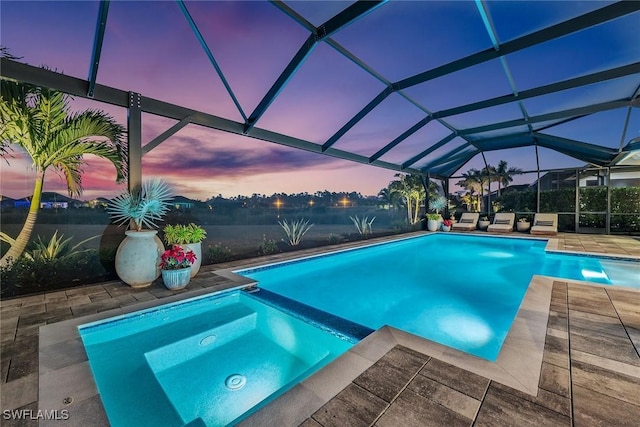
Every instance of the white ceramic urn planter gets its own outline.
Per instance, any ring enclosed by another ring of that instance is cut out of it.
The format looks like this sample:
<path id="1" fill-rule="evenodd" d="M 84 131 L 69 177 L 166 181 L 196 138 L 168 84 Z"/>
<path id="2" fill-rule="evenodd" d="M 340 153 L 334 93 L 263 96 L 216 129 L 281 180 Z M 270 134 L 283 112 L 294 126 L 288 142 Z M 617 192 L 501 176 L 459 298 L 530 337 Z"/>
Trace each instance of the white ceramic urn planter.
<path id="1" fill-rule="evenodd" d="M 135 288 L 144 287 L 148 286 L 161 275 L 161 271 L 159 265 L 161 261 L 161 256 L 164 251 L 164 246 L 161 240 L 157 236 L 157 230 L 144 230 L 140 231 L 128 230 L 124 232 L 126 236 L 117 249 L 115 260 L 115 267 L 117 275 L 122 281 Z"/>
<path id="2" fill-rule="evenodd" d="M 437 220 L 428 219 L 427 222 L 427 227 L 428 231 L 437 231 L 439 227 L 439 221 Z"/>
<path id="3" fill-rule="evenodd" d="M 202 258 L 202 242 L 186 244 L 181 245 L 186 253 L 190 250 L 193 251 L 196 257 L 195 262 L 191 266 L 191 273 L 190 277 L 193 278 L 198 272 L 201 266 Z"/>

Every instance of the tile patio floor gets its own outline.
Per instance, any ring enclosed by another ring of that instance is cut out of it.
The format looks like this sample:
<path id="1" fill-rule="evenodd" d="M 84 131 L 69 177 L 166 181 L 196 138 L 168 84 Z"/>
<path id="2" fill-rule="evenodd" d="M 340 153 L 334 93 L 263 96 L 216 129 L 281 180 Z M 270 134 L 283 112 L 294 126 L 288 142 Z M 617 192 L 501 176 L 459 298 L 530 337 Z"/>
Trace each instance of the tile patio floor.
<path id="1" fill-rule="evenodd" d="M 553 286 L 543 361 L 537 398 L 402 346 L 396 346 L 304 422 L 305 426 L 329 426 L 376 425 L 380 426 L 439 425 L 638 425 L 640 421 L 640 292 L 589 286 L 557 281 Z M 39 366 L 38 353 L 39 327 L 77 317 L 169 297 L 175 294 L 156 283 L 146 289 L 134 290 L 118 281 L 9 300 L 0 302 L 1 410 L 20 409 L 37 410 Z M 640 238 L 565 234 L 558 234 L 558 249 L 640 256 Z M 214 273 L 220 269 L 258 264 L 325 251 L 321 248 L 205 267 L 189 284 L 189 291 L 220 290 L 231 286 L 230 280 Z M 68 420 L 65 425 L 105 425 L 106 419 L 99 399 L 92 398 L 73 403 L 81 416 Z M 0 414 L 0 425 L 37 425 L 35 420 L 5 420 Z M 60 360 L 58 368 L 77 363 L 77 360 Z M 80 350 L 78 358 L 87 357 Z M 351 243 L 340 247 L 360 245 Z"/>

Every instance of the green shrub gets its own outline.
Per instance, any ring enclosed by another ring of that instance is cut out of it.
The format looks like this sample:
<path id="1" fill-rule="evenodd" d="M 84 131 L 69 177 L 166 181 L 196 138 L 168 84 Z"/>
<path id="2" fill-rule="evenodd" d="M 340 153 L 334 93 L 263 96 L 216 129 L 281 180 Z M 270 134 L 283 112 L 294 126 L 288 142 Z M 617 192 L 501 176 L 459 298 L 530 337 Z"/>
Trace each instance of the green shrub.
<path id="1" fill-rule="evenodd" d="M 628 187 L 624 188 L 611 188 L 611 214 L 617 213 L 615 214 L 629 213 L 640 214 L 640 187 Z"/>
<path id="2" fill-rule="evenodd" d="M 580 211 L 589 212 L 606 212 L 607 208 L 607 192 L 606 188 L 599 187 L 593 188 L 585 187 L 587 188 L 580 188 Z"/>
<path id="3" fill-rule="evenodd" d="M 232 251 L 226 246 L 224 246 L 220 243 L 208 246 L 206 253 L 207 255 L 207 264 L 214 264 L 224 262 L 232 259 L 233 255 Z"/>
<path id="4" fill-rule="evenodd" d="M 630 215 L 611 215 L 610 226 L 612 232 L 617 232 L 636 233 L 640 232 L 640 215 Z"/>
<path id="5" fill-rule="evenodd" d="M 575 188 L 562 188 L 562 189 L 542 191 L 540 193 L 540 212 L 575 212 Z"/>
<path id="6" fill-rule="evenodd" d="M 10 266 L 0 269 L 1 294 L 3 298 L 14 296 L 54 290 L 115 279 L 117 275 L 112 271 L 102 268 L 100 258 L 94 249 L 61 258 L 32 258 L 22 257 Z"/>
<path id="7" fill-rule="evenodd" d="M 328 240 L 330 245 L 334 245 L 340 243 L 342 240 L 342 236 L 338 234 L 330 233 L 329 236 Z"/>
<path id="8" fill-rule="evenodd" d="M 264 236 L 263 234 L 263 241 L 258 247 L 259 254 L 266 255 L 272 254 L 280 251 L 276 243 L 273 239 L 267 239 L 265 234 Z"/>

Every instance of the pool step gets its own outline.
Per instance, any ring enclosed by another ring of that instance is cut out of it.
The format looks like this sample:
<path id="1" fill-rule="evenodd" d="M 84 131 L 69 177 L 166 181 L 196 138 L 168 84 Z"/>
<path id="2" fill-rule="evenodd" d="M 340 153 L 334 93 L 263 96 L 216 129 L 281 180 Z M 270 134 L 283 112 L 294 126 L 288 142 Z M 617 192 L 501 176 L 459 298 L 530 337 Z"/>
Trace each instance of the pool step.
<path id="1" fill-rule="evenodd" d="M 204 330 L 190 331 L 192 335 L 146 353 L 145 357 L 152 371 L 156 374 L 192 359 L 223 345 L 245 334 L 256 327 L 257 315 L 255 311 L 243 304 L 234 304 L 232 313 L 227 310 L 223 319 L 216 319 L 215 327 Z M 211 316 L 217 316 L 221 314 L 213 312 Z M 225 322 L 220 324 L 220 320 Z"/>
<path id="2" fill-rule="evenodd" d="M 259 287 L 257 292 L 252 292 L 250 296 L 255 299 L 274 307 L 292 316 L 325 330 L 328 329 L 342 336 L 352 343 L 356 343 L 364 338 L 374 332 L 374 330 L 362 325 L 332 314 L 307 305 Z"/>

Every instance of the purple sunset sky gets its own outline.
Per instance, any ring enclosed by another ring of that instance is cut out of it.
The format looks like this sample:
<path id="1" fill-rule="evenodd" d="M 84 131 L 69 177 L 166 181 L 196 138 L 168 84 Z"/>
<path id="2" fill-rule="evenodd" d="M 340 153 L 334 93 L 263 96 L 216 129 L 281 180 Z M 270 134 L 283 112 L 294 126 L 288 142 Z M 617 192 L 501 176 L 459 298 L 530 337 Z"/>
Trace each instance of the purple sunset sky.
<path id="1" fill-rule="evenodd" d="M 394 171 L 367 166 L 200 127 L 190 124 L 143 158 L 143 176 L 164 176 L 180 194 L 202 200 L 212 196 L 279 192 L 356 191 L 373 196 L 393 179 Z M 239 121 L 243 121 L 175 1 L 139 2 L 111 1 L 97 82 Z M 390 1 L 334 35 L 334 39 L 392 82 L 491 47 L 491 42 L 474 1 L 424 2 Z M 251 113 L 308 35 L 308 31 L 272 5 L 262 1 L 185 2 L 247 116 Z M 326 44 L 320 42 L 259 121 L 256 126 L 322 144 L 385 87 Z M 31 65 L 45 65 L 69 75 L 87 79 L 99 2 L 15 2 L 3 0 L 0 5 L 1 41 L 12 53 Z M 506 57 L 519 91 L 632 62 L 640 59 L 640 43 L 628 43 L 639 38 L 638 13 L 606 24 Z M 408 89 L 406 93 L 433 111 L 510 93 L 510 86 L 497 59 Z M 397 94 L 393 94 L 338 141 L 334 147 L 370 156 L 426 115 Z M 609 2 L 581 2 L 533 2 L 525 8 L 517 2 L 487 2 L 501 43 L 603 6 Z M 529 115 L 543 114 L 587 100 L 600 102 L 625 97 L 639 84 L 636 75 L 576 90 L 569 98 L 550 95 L 524 102 Z M 552 134 L 618 148 L 627 109 L 619 109 L 574 121 L 547 131 Z M 32 193 L 33 174 L 23 156 L 17 150 L 1 170 L 3 196 L 23 197 Z M 402 162 L 448 135 L 450 131 L 435 120 L 385 155 L 382 160 Z M 91 157 L 84 177 L 84 199 L 115 194 L 115 173 L 110 165 Z M 522 117 L 517 104 L 506 105 L 446 119 L 453 127 L 464 128 Z M 286 2 L 316 26 L 348 6 L 350 2 Z M 536 166 L 533 146 L 485 153 L 490 164 L 507 159 L 509 165 L 532 171 Z M 579 166 L 585 163 L 546 149 L 540 149 L 540 168 Z M 176 123 L 168 119 L 143 115 L 143 144 Z M 72 107 L 104 109 L 125 125 L 126 110 L 78 98 Z M 44 191 L 66 192 L 64 182 L 51 170 Z M 640 135 L 640 112 L 633 110 L 626 140 Z M 457 137 L 449 146 L 424 159 L 422 164 L 465 142 Z M 480 156 L 474 157 L 460 172 L 485 166 Z M 520 182 L 532 182 L 533 176 L 520 177 Z"/>

